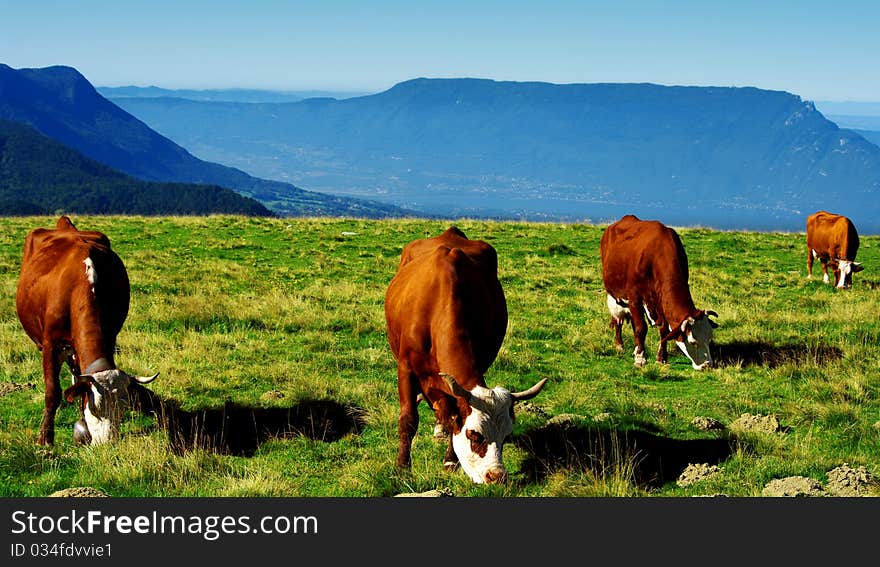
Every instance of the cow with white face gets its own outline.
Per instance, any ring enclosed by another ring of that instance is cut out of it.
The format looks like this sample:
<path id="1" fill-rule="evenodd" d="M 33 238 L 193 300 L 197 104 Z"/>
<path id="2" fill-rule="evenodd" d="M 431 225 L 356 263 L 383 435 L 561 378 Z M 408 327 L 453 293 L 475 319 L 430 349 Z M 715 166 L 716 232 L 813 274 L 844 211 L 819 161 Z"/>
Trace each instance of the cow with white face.
<path id="1" fill-rule="evenodd" d="M 411 445 L 418 428 L 418 402 L 424 400 L 432 407 L 437 422 L 450 436 L 444 462 L 446 469 L 462 468 L 474 483 L 501 483 L 508 477 L 502 458 L 503 443 L 513 430 L 514 402 L 535 397 L 546 384 L 546 378 L 525 391 L 513 393 L 501 387 L 488 388 L 483 377 L 498 354 L 508 323 L 505 297 L 497 276 L 497 257 L 494 248 L 486 242 L 468 239 L 458 228 L 451 227 L 439 236 L 412 241 L 404 247 L 398 269 L 386 290 L 385 307 L 388 342 L 397 364 L 397 386 L 400 405 L 398 467 L 409 468 L 411 464 Z"/>
<path id="2" fill-rule="evenodd" d="M 852 284 L 852 275 L 863 270 L 861 263 L 855 261 L 860 243 L 858 233 L 852 221 L 847 217 L 825 211 L 818 211 L 807 218 L 806 226 L 807 232 L 807 277 L 811 279 L 814 260 L 819 259 L 822 267 L 824 284 L 830 283 L 827 267 L 831 266 L 834 276 L 834 286 L 839 289 L 849 288 Z"/>
<path id="3" fill-rule="evenodd" d="M 672 229 L 657 221 L 644 221 L 632 215 L 626 215 L 605 230 L 600 241 L 600 252 L 603 274 L 603 282 L 607 295 L 607 306 L 611 315 L 611 326 L 615 334 L 615 344 L 618 350 L 623 350 L 621 329 L 624 321 L 629 320 L 632 324 L 635 341 L 634 357 L 636 367 L 647 364 L 644 343 L 649 323 L 658 328 L 661 337 L 656 361 L 667 363 L 667 341 L 674 341 L 678 347 L 689 359 L 694 369 L 699 370 L 712 366 L 711 344 L 714 330 L 718 325 L 708 317 L 717 315 L 714 311 L 696 309 L 689 289 L 687 256 L 678 234 Z"/>
<path id="4" fill-rule="evenodd" d="M 54 445 L 54 419 L 62 397 L 60 371 L 65 361 L 75 377 L 75 383 L 62 393 L 69 402 L 81 397 L 82 419 L 74 426 L 74 438 L 79 443 L 99 444 L 117 439 L 122 418 L 131 390 L 156 378 L 137 378 L 117 369 L 114 360 L 117 336 L 128 314 L 130 295 L 130 286 L 126 268 L 105 234 L 97 231 L 78 230 L 68 216 L 61 216 L 53 229 L 36 228 L 26 235 L 16 298 L 16 309 L 22 327 L 41 352 L 45 392 L 45 409 L 37 443 L 47 445 Z"/>

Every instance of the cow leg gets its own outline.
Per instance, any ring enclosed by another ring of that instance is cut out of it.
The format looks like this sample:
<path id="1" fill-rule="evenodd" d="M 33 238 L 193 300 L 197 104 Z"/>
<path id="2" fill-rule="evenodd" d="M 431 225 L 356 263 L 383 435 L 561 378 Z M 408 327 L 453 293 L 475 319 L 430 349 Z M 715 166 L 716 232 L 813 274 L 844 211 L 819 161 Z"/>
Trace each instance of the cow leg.
<path id="1" fill-rule="evenodd" d="M 399 451 L 397 459 L 397 467 L 410 469 L 411 463 L 411 448 L 413 439 L 418 429 L 417 392 L 414 386 L 415 379 L 412 373 L 404 363 L 398 363 L 398 391 L 400 407 L 399 425 Z"/>
<path id="2" fill-rule="evenodd" d="M 44 345 L 42 351 L 42 365 L 45 388 L 45 406 L 43 418 L 37 443 L 41 445 L 54 445 L 54 422 L 57 409 L 60 404 L 62 391 L 60 386 L 59 377 L 61 365 L 61 355 L 50 345 Z"/>
<path id="3" fill-rule="evenodd" d="M 443 464 L 445 470 L 449 471 L 453 471 L 457 469 L 460 465 L 459 459 L 456 453 L 455 453 L 452 441 L 452 437 L 453 436 L 449 435 L 449 441 Z"/>
<path id="4" fill-rule="evenodd" d="M 812 271 L 814 260 L 814 256 L 812 248 L 808 247 L 807 260 L 807 278 L 810 279 L 812 278 Z"/>
<path id="5" fill-rule="evenodd" d="M 668 360 L 667 341 L 664 337 L 663 328 L 668 326 L 664 324 L 660 329 L 660 342 L 656 358 L 657 362 L 663 364 L 667 364 Z"/>
<path id="6" fill-rule="evenodd" d="M 630 310 L 632 323 L 635 342 L 634 357 L 635 366 L 644 366 L 647 362 L 645 355 L 645 340 L 647 333 L 647 326 L 644 316 L 642 300 L 638 299 L 630 303 Z"/>
<path id="7" fill-rule="evenodd" d="M 828 260 L 823 257 L 820 257 L 821 264 L 823 273 L 823 283 L 828 284 L 830 280 L 828 274 Z"/>
<path id="8" fill-rule="evenodd" d="M 612 316 L 610 323 L 610 327 L 614 330 L 615 340 L 615 348 L 618 352 L 622 352 L 624 348 L 622 336 L 622 330 L 623 320 L 620 318 Z"/>
<path id="9" fill-rule="evenodd" d="M 456 470 L 460 465 L 459 459 L 454 450 L 452 439 L 452 432 L 448 423 L 443 423 L 442 416 L 450 416 L 454 408 L 450 408 L 450 397 L 442 396 L 434 404 L 435 415 L 437 422 L 443 426 L 446 431 L 446 437 L 448 441 L 447 451 L 443 459 L 443 465 L 445 470 L 450 471 Z"/>

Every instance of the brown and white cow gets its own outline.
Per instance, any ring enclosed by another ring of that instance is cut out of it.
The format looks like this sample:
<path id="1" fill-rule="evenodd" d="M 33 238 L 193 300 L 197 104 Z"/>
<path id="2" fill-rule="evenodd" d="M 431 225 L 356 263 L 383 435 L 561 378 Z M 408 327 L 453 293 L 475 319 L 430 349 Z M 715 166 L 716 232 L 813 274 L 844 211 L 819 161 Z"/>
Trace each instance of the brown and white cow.
<path id="1" fill-rule="evenodd" d="M 694 368 L 699 370 L 712 365 L 713 361 L 710 349 L 713 331 L 718 325 L 708 317 L 718 317 L 714 311 L 696 309 L 690 292 L 687 256 L 678 234 L 672 229 L 657 221 L 643 221 L 633 215 L 626 215 L 606 229 L 601 237 L 600 248 L 604 287 L 607 294 L 607 305 L 611 315 L 611 325 L 615 333 L 615 344 L 618 350 L 623 350 L 621 328 L 624 320 L 629 319 L 632 324 L 635 340 L 634 358 L 637 367 L 646 364 L 644 343 L 647 332 L 646 319 L 659 329 L 660 339 L 657 362 L 667 363 L 667 342 L 673 340 L 679 348 L 690 360 Z"/>
<path id="2" fill-rule="evenodd" d="M 385 308 L 388 343 L 397 362 L 398 391 L 400 406 L 398 467 L 409 468 L 411 460 L 411 445 L 418 428 L 417 400 L 424 399 L 433 408 L 436 418 L 450 433 L 444 464 L 449 470 L 460 465 L 475 483 L 504 482 L 508 476 L 502 458 L 503 443 L 513 428 L 514 401 L 532 399 L 545 386 L 547 378 L 525 391 L 513 393 L 502 387 L 488 388 L 483 377 L 496 357 L 506 333 L 508 315 L 505 297 L 497 275 L 497 253 L 487 242 L 469 239 L 457 227 L 451 227 L 439 236 L 412 241 L 404 247 L 398 268 L 385 293 Z"/>
<path id="3" fill-rule="evenodd" d="M 65 359 L 74 376 L 74 383 L 63 392 L 69 402 L 81 397 L 82 418 L 74 427 L 74 438 L 79 443 L 99 444 L 117 439 L 123 414 L 128 404 L 129 388 L 152 381 L 159 374 L 146 378 L 130 376 L 116 367 L 114 357 L 117 336 L 127 316 L 130 296 L 129 279 L 122 261 L 111 248 L 109 239 L 98 231 L 79 231 L 67 216 L 61 216 L 55 229 L 34 228 L 26 237 L 16 300 L 17 313 L 24 330 L 42 352 L 42 365 L 45 387 L 45 409 L 38 440 L 39 444 L 54 444 L 54 419 L 62 396 L 59 374 Z"/>
<path id="4" fill-rule="evenodd" d="M 859 239 L 857 231 L 851 220 L 844 216 L 824 211 L 818 211 L 807 218 L 806 226 L 807 232 L 807 268 L 808 278 L 812 278 L 812 270 L 814 259 L 818 258 L 821 262 L 824 283 L 829 283 L 828 268 L 829 262 L 832 266 L 835 279 L 835 286 L 840 289 L 852 287 L 852 274 L 863 270 L 863 266 L 855 260 L 859 245 Z"/>

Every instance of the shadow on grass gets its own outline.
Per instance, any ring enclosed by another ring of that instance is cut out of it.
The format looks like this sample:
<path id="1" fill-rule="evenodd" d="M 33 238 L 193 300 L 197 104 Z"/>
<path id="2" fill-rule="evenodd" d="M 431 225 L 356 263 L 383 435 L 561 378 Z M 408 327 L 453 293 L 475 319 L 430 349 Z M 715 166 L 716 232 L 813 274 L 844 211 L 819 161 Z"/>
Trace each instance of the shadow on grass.
<path id="1" fill-rule="evenodd" d="M 713 356 L 718 366 L 766 366 L 770 368 L 774 368 L 787 364 L 804 364 L 811 363 L 819 365 L 841 359 L 843 354 L 840 348 L 823 345 L 792 344 L 777 346 L 761 342 L 737 342 L 713 345 Z"/>
<path id="2" fill-rule="evenodd" d="M 531 482 L 543 482 L 553 471 L 568 469 L 592 471 L 597 477 L 623 476 L 635 484 L 647 488 L 658 488 L 668 482 L 677 480 L 690 463 L 717 464 L 729 458 L 737 446 L 735 439 L 712 439 L 678 440 L 639 430 L 620 431 L 594 425 L 549 424 L 517 436 L 512 442 L 529 455 L 522 461 L 521 470 Z"/>
<path id="3" fill-rule="evenodd" d="M 303 400 L 290 407 L 280 408 L 256 408 L 228 402 L 221 408 L 209 408 L 192 411 L 182 410 L 178 401 L 163 399 L 146 388 L 138 387 L 135 406 L 140 412 L 156 415 L 158 427 L 166 431 L 172 451 L 179 455 L 197 448 L 230 455 L 252 457 L 262 443 L 270 439 L 304 436 L 314 440 L 329 442 L 336 441 L 349 434 L 362 432 L 364 424 L 364 409 L 330 400 Z"/>

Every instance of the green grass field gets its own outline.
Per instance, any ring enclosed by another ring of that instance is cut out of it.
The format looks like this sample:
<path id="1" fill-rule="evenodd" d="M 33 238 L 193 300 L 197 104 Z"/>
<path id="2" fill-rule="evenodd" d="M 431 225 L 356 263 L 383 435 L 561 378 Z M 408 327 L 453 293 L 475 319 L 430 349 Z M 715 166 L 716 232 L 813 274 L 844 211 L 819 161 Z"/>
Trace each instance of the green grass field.
<path id="1" fill-rule="evenodd" d="M 64 402 L 56 420 L 56 444 L 52 449 L 35 445 L 44 403 L 39 353 L 21 329 L 14 307 L 23 240 L 30 229 L 54 226 L 56 218 L 0 218 L 0 496 L 44 496 L 65 487 L 92 486 L 112 496 L 384 496 L 440 488 L 461 496 L 759 496 L 769 480 L 798 474 L 824 482 L 828 471 L 845 463 L 880 474 L 880 236 L 863 236 L 858 258 L 865 266 L 848 291 L 822 284 L 817 262 L 812 281 L 806 279 L 804 234 L 723 232 L 700 229 L 678 229 L 689 257 L 692 293 L 697 307 L 718 311 L 715 345 L 721 362 L 715 369 L 696 373 L 683 355 L 672 349 L 666 367 L 653 362 L 658 333 L 648 332 L 649 365 L 633 367 L 631 330 L 625 328 L 626 352 L 615 352 L 602 285 L 598 248 L 603 226 L 471 221 L 367 221 L 344 219 L 263 219 L 221 216 L 204 218 L 73 217 L 78 228 L 104 231 L 127 266 L 132 286 L 131 310 L 118 340 L 117 364 L 131 374 L 161 373 L 150 389 L 190 411 L 223 408 L 227 402 L 272 413 L 329 403 L 356 413 L 363 425 L 340 435 L 319 432 L 268 438 L 246 456 L 200 449 L 172 451 L 166 434 L 151 416 L 131 412 L 125 419 L 122 441 L 108 446 L 76 447 L 71 437 L 78 410 Z M 398 410 L 395 365 L 385 338 L 383 297 L 404 245 L 413 239 L 437 235 L 451 224 L 495 246 L 510 315 L 509 329 L 499 356 L 486 377 L 487 383 L 520 390 L 547 376 L 545 391 L 518 411 L 514 439 L 504 447 L 511 482 L 501 486 L 473 486 L 464 473 L 441 470 L 445 446 L 431 438 L 433 416 L 423 403 L 410 473 L 395 470 Z M 777 416 L 781 427 L 777 433 L 701 431 L 690 423 L 701 415 L 729 424 L 745 413 Z M 686 487 L 676 486 L 675 471 L 711 459 L 721 473 Z M 548 427 L 548 418 L 574 413 L 568 427 Z M 313 431 L 329 425 L 312 421 Z"/>

